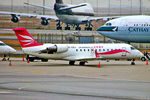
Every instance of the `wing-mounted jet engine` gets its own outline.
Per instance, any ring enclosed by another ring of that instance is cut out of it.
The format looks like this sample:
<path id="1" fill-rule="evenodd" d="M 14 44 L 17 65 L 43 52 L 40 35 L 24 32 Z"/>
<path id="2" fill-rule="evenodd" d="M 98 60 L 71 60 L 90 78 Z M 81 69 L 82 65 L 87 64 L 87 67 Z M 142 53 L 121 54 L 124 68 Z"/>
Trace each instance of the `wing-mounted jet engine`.
<path id="1" fill-rule="evenodd" d="M 15 23 L 19 22 L 20 18 L 20 17 L 14 14 L 11 14 L 12 18 L 11 17 L 11 21 Z"/>

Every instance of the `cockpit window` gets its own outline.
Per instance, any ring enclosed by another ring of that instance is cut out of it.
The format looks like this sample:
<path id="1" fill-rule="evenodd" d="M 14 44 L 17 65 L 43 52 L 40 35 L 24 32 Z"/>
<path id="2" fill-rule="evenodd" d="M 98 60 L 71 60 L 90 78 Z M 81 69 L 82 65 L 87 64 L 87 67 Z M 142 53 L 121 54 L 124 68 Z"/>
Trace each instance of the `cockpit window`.
<path id="1" fill-rule="evenodd" d="M 135 48 L 133 47 L 131 47 L 131 50 L 135 50 Z"/>
<path id="2" fill-rule="evenodd" d="M 107 26 L 111 26 L 113 24 L 109 23 L 104 24 Z"/>
<path id="3" fill-rule="evenodd" d="M 7 44 L 1 43 L 0 42 L 0 46 L 5 46 Z"/>

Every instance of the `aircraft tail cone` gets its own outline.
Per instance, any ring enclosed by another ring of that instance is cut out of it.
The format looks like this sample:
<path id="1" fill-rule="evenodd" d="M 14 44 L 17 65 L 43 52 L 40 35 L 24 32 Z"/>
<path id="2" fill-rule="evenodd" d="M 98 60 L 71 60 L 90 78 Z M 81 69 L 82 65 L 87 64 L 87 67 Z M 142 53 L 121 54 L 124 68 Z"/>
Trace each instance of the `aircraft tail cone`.
<path id="1" fill-rule="evenodd" d="M 12 66 L 11 61 L 10 59 L 9 64 L 9 66 Z"/>
<path id="2" fill-rule="evenodd" d="M 146 60 L 146 65 L 148 65 L 148 60 Z"/>
<path id="3" fill-rule="evenodd" d="M 98 65 L 100 69 L 101 66 L 99 61 L 99 65 Z"/>

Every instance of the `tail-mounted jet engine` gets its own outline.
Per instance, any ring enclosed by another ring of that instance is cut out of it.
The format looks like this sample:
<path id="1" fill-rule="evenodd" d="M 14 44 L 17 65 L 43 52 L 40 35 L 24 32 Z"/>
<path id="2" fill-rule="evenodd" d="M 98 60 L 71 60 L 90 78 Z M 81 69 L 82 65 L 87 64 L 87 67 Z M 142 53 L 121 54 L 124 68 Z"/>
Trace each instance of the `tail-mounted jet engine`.
<path id="1" fill-rule="evenodd" d="M 59 44 L 49 47 L 45 48 L 47 49 L 41 51 L 41 53 L 46 53 L 51 54 L 56 53 L 60 53 L 68 51 L 68 46 L 66 45 L 60 45 Z"/>

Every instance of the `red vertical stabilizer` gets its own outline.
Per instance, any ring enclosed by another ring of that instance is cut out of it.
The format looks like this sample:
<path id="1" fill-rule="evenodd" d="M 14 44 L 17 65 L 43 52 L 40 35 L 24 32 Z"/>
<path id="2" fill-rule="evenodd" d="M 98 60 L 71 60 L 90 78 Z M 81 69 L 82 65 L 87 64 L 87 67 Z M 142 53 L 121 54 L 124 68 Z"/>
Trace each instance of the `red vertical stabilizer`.
<path id="1" fill-rule="evenodd" d="M 12 30 L 16 32 L 15 33 L 20 43 L 23 48 L 27 47 L 31 47 L 43 45 L 44 44 L 40 44 L 36 42 L 33 38 L 28 32 L 25 28 L 17 28 Z"/>

